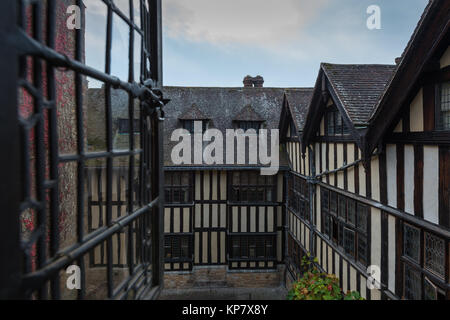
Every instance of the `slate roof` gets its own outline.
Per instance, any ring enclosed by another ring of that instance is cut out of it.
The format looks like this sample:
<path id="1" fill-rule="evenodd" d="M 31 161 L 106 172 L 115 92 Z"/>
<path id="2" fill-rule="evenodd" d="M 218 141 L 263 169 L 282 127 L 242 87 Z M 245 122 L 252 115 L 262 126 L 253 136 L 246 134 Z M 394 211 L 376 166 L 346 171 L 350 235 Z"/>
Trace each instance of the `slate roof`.
<path id="1" fill-rule="evenodd" d="M 356 125 L 367 125 L 374 109 L 379 99 L 393 75 L 396 69 L 396 65 L 355 65 L 351 64 L 347 65 L 337 64 L 322 63 L 321 67 L 329 80 L 340 101 L 351 121 Z"/>
<path id="2" fill-rule="evenodd" d="M 205 120 L 209 119 L 208 117 L 204 115 L 202 111 L 201 112 L 195 103 L 191 105 L 191 107 L 186 110 L 184 114 L 183 114 L 178 118 L 181 120 Z"/>
<path id="3" fill-rule="evenodd" d="M 286 96 L 292 116 L 298 131 L 303 131 L 310 102 L 313 94 L 314 88 L 301 88 L 297 89 L 287 89 L 285 92 Z"/>
<path id="4" fill-rule="evenodd" d="M 171 150 L 178 142 L 169 141 L 173 131 L 181 127 L 180 119 L 194 104 L 200 113 L 206 118 L 211 120 L 210 127 L 218 129 L 225 135 L 226 129 L 234 129 L 233 121 L 240 118 L 257 117 L 264 121 L 264 128 L 269 129 L 278 129 L 283 99 L 285 88 L 251 88 L 237 87 L 233 88 L 213 87 L 163 87 L 164 97 L 171 100 L 164 108 L 166 117 L 164 124 L 164 166 L 173 166 L 171 159 Z M 287 159 L 282 159 L 283 155 L 280 152 L 280 166 L 287 165 Z"/>
<path id="5" fill-rule="evenodd" d="M 261 122 L 266 120 L 258 114 L 251 105 L 248 105 L 244 107 L 234 119 L 234 121 L 250 121 Z"/>

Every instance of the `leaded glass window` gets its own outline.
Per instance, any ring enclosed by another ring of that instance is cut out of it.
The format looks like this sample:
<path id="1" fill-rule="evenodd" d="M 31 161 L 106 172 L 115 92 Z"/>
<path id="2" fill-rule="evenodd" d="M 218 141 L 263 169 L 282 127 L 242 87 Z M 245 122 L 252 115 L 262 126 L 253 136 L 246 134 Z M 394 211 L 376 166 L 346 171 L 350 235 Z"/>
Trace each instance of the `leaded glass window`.
<path id="1" fill-rule="evenodd" d="M 440 100 L 438 112 L 438 129 L 443 130 L 450 130 L 450 82 L 445 82 L 447 83 L 443 83 L 440 87 Z"/>
<path id="2" fill-rule="evenodd" d="M 352 230 L 345 228 L 344 231 L 344 246 L 345 252 L 349 255 L 353 257 L 355 256 L 355 232 Z"/>
<path id="3" fill-rule="evenodd" d="M 369 253 L 368 242 L 368 213 L 369 207 L 347 197 L 322 188 L 321 193 L 322 230 L 336 246 L 341 247 L 349 258 L 353 259 L 362 264 L 367 266 Z M 328 194 L 330 202 L 328 202 Z"/>
<path id="4" fill-rule="evenodd" d="M 444 240 L 429 233 L 425 231 L 425 244 L 424 248 L 425 252 L 424 263 L 425 268 L 437 275 L 445 279 L 445 244 Z"/>
<path id="5" fill-rule="evenodd" d="M 404 296 L 406 299 L 413 300 L 420 300 L 421 298 L 421 289 L 422 291 L 421 282 L 421 273 L 412 268 L 408 265 L 404 265 Z"/>
<path id="6" fill-rule="evenodd" d="M 408 224 L 404 224 L 404 255 L 412 259 L 417 262 L 419 262 L 420 258 L 420 230 Z"/>

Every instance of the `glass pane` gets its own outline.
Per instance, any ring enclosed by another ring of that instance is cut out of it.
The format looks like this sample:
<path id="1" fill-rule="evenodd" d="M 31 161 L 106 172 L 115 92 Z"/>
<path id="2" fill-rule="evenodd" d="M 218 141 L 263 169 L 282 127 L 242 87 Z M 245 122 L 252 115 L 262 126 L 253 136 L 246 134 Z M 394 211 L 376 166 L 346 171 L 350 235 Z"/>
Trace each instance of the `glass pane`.
<path id="1" fill-rule="evenodd" d="M 339 197 L 339 217 L 343 218 L 345 221 L 346 217 L 346 199 L 344 197 L 340 196 Z"/>
<path id="2" fill-rule="evenodd" d="M 124 81 L 128 81 L 129 77 L 129 40 L 130 28 L 128 24 L 122 19 L 118 15 L 114 14 L 113 17 L 112 43 L 111 56 L 111 74 L 118 77 Z"/>
<path id="3" fill-rule="evenodd" d="M 134 18 L 134 22 L 140 29 L 141 25 L 141 17 L 140 4 L 140 0 L 133 0 L 133 4 Z"/>
<path id="4" fill-rule="evenodd" d="M 445 82 L 447 83 L 442 84 L 441 89 L 441 129 L 446 130 L 450 130 L 450 82 Z"/>
<path id="5" fill-rule="evenodd" d="M 358 261 L 362 263 L 363 265 L 367 265 L 367 256 L 368 252 L 367 243 L 367 238 L 364 236 L 360 234 L 358 234 Z"/>
<path id="6" fill-rule="evenodd" d="M 420 300 L 421 298 L 421 276 L 419 272 L 413 269 L 408 265 L 405 264 L 404 271 L 404 284 L 405 282 L 404 294 L 405 298 L 411 300 Z"/>
<path id="7" fill-rule="evenodd" d="M 141 63 L 142 59 L 141 58 L 142 42 L 142 38 L 140 34 L 136 31 L 134 33 L 134 81 L 138 83 L 140 83 L 141 68 Z"/>
<path id="8" fill-rule="evenodd" d="M 365 233 L 367 233 L 368 217 L 368 213 L 369 207 L 366 206 L 359 203 L 357 205 L 357 225 L 358 229 Z"/>
<path id="9" fill-rule="evenodd" d="M 103 71 L 105 70 L 106 40 L 107 12 L 107 7 L 102 1 L 94 0 L 83 0 L 86 7 L 85 16 L 86 20 L 85 33 L 85 57 L 87 65 L 96 69 Z"/>
<path id="10" fill-rule="evenodd" d="M 436 274 L 445 279 L 445 244 L 444 240 L 426 232 L 425 235 L 425 256 L 424 263 L 426 268 Z"/>
<path id="11" fill-rule="evenodd" d="M 419 229 L 405 223 L 404 228 L 404 254 L 417 262 L 419 262 L 420 254 L 420 231 Z"/>
<path id="12" fill-rule="evenodd" d="M 356 205 L 355 201 L 351 200 L 348 200 L 348 218 L 347 216 L 348 221 L 351 225 L 355 225 L 356 221 Z"/>
<path id="13" fill-rule="evenodd" d="M 114 0 L 114 3 L 117 8 L 127 17 L 129 18 L 130 16 L 129 0 Z"/>
<path id="14" fill-rule="evenodd" d="M 349 229 L 345 228 L 344 231 L 344 248 L 346 253 L 353 257 L 355 256 L 355 232 Z"/>
<path id="15" fill-rule="evenodd" d="M 334 192 L 330 192 L 330 212 L 334 214 L 338 213 L 337 212 L 337 194 Z"/>
<path id="16" fill-rule="evenodd" d="M 437 290 L 436 286 L 433 285 L 430 280 L 428 280 L 425 276 L 424 283 L 424 299 L 427 300 L 437 300 Z"/>
<path id="17" fill-rule="evenodd" d="M 328 211 L 329 207 L 329 194 L 328 190 L 321 190 L 321 203 L 322 209 Z"/>
<path id="18" fill-rule="evenodd" d="M 118 151 L 121 150 L 129 150 L 130 146 L 131 122 L 129 118 L 129 96 L 127 92 L 120 89 L 114 90 L 114 88 L 111 92 L 112 123 L 112 129 L 113 149 Z M 135 123 L 132 124 L 135 126 Z"/>
<path id="19" fill-rule="evenodd" d="M 106 131 L 106 120 L 105 97 L 105 89 L 103 84 L 90 78 L 87 78 L 88 88 L 84 101 L 86 113 L 86 124 L 87 152 L 99 152 L 107 150 Z"/>

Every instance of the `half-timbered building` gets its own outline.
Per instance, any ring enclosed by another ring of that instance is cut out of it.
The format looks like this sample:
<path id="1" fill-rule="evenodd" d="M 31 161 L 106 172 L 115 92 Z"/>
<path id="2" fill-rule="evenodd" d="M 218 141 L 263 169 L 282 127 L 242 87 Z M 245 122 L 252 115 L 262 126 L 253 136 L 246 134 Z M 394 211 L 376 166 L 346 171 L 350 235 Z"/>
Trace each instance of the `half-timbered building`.
<path id="1" fill-rule="evenodd" d="M 245 147 L 246 153 L 245 164 L 208 164 L 174 165 L 171 153 L 178 141 L 171 141 L 173 131 L 182 128 L 193 133 L 195 122 L 201 122 L 203 131 L 214 128 L 226 135 L 226 129 L 256 130 L 263 129 L 278 129 L 281 105 L 285 88 L 263 88 L 261 78 L 246 77 L 242 88 L 203 88 L 169 87 L 163 88 L 170 101 L 166 107 L 165 136 L 165 197 L 166 205 L 164 214 L 166 287 L 196 287 L 218 285 L 261 287 L 280 285 L 284 258 L 284 231 L 285 173 L 289 166 L 284 154 L 279 160 L 280 167 L 277 175 L 264 175 L 260 174 L 261 164 L 250 164 L 249 143 Z M 297 89 L 287 89 L 289 93 L 300 97 L 305 106 L 311 90 Z M 248 143 L 253 141 L 250 134 Z M 280 152 L 276 149 L 270 152 Z"/>
<path id="2" fill-rule="evenodd" d="M 287 191 L 288 253 L 286 261 L 288 268 L 287 283 L 297 276 L 301 256 L 308 253 L 317 259 L 317 264 L 323 271 L 337 275 L 344 291 L 357 289 L 366 299 L 450 299 L 449 272 L 449 216 L 450 146 L 449 105 L 449 72 L 450 59 L 449 40 L 450 2 L 436 0 L 429 3 L 406 49 L 395 65 L 344 65 L 322 64 L 301 134 L 296 136 L 288 127 L 298 119 L 285 102 L 281 121 L 282 139 L 291 164 Z M 308 169 L 302 172 L 303 164 Z"/>

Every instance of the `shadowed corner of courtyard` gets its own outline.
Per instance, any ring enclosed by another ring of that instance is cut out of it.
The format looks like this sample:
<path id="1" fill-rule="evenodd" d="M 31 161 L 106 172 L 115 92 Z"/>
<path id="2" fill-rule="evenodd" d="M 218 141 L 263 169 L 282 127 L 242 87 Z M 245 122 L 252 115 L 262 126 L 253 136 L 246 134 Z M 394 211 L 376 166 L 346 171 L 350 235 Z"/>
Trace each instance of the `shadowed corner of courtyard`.
<path id="1" fill-rule="evenodd" d="M 164 289 L 159 298 L 159 300 L 285 300 L 288 292 L 285 287 L 281 286 L 280 287 L 266 288 L 202 288 L 180 289 Z"/>

